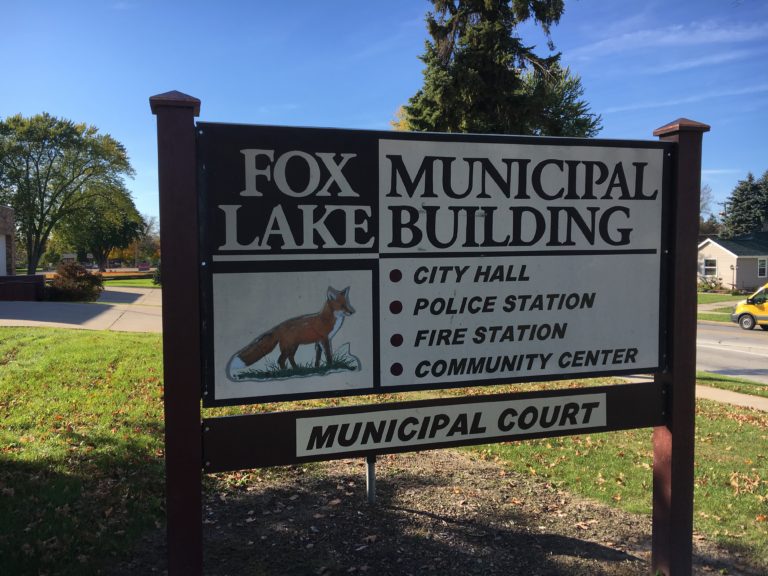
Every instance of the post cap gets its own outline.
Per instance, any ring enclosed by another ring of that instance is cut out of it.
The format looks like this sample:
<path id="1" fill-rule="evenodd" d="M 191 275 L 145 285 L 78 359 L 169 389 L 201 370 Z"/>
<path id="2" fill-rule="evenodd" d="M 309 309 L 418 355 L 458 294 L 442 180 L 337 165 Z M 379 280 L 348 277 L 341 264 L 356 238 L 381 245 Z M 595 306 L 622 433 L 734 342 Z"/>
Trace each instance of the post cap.
<path id="1" fill-rule="evenodd" d="M 153 96 L 149 98 L 150 106 L 152 113 L 157 114 L 158 108 L 165 107 L 173 107 L 192 108 L 194 116 L 199 116 L 201 101 L 196 98 L 175 90 Z"/>
<path id="2" fill-rule="evenodd" d="M 653 136 L 666 136 L 672 134 L 683 132 L 697 132 L 701 133 L 709 131 L 711 127 L 709 125 L 691 120 L 686 118 L 679 118 L 653 131 Z"/>

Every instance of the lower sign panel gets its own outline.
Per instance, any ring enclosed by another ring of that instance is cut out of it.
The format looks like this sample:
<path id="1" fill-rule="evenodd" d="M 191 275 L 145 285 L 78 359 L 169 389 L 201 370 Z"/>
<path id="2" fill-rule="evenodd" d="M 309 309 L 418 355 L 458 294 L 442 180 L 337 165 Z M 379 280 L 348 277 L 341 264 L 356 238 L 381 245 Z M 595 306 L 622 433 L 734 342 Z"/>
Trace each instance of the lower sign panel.
<path id="1" fill-rule="evenodd" d="M 341 458 L 361 455 L 399 452 L 571 434 L 589 431 L 594 432 L 654 426 L 663 423 L 663 395 L 658 384 L 646 383 L 583 389 L 455 398 L 291 412 L 284 412 L 208 419 L 203 422 L 203 446 L 205 471 L 213 472 Z"/>
<path id="2" fill-rule="evenodd" d="M 374 450 L 409 447 L 413 448 L 445 443 L 496 438 L 526 434 L 600 428 L 606 426 L 606 394 L 589 394 L 587 395 L 488 401 L 446 406 L 429 406 L 396 410 L 382 410 L 341 415 L 303 418 L 296 419 L 296 456 L 300 457 L 347 453 L 351 451 Z"/>

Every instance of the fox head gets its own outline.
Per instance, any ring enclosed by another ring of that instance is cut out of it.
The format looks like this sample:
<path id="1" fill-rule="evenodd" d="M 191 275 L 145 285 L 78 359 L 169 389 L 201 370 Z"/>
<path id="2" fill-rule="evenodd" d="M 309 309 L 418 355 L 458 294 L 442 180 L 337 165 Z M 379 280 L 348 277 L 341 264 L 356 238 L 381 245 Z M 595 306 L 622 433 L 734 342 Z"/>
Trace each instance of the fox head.
<path id="1" fill-rule="evenodd" d="M 329 286 L 327 292 L 327 301 L 335 315 L 343 315 L 347 316 L 353 314 L 355 311 L 349 301 L 349 294 L 350 286 L 340 291 Z"/>

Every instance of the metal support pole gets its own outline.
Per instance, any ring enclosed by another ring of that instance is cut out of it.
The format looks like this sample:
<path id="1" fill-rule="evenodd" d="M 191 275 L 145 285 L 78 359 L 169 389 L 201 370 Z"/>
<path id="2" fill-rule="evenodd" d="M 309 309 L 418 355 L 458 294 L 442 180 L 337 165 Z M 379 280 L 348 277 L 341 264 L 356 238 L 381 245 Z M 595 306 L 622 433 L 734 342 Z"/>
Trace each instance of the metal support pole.
<path id="1" fill-rule="evenodd" d="M 366 470 L 367 468 L 366 483 L 367 499 L 368 503 L 372 505 L 375 504 L 376 498 L 376 478 L 375 473 L 376 455 L 368 455 L 366 458 Z"/>
<path id="2" fill-rule="evenodd" d="M 654 428 L 653 437 L 654 454 L 653 475 L 653 521 L 651 571 L 669 576 L 690 576 L 692 571 L 692 546 L 695 414 L 696 326 L 697 233 L 698 229 L 702 145 L 703 133 L 711 128 L 707 125 L 685 119 L 679 119 L 654 131 L 654 135 L 665 141 L 677 143 L 674 169 L 673 228 L 671 232 L 672 259 L 670 268 L 672 276 L 668 291 L 668 349 L 670 361 L 667 371 L 654 377 L 666 393 L 665 425 Z"/>
<path id="3" fill-rule="evenodd" d="M 170 576 L 203 576 L 202 538 L 202 465 L 200 393 L 200 334 L 198 284 L 198 226 L 196 180 L 196 151 L 194 118 L 199 115 L 200 100 L 178 92 L 171 92 L 150 97 L 151 110 L 157 117 L 158 151 L 158 171 L 160 202 L 162 269 L 165 441 L 168 571 Z"/>

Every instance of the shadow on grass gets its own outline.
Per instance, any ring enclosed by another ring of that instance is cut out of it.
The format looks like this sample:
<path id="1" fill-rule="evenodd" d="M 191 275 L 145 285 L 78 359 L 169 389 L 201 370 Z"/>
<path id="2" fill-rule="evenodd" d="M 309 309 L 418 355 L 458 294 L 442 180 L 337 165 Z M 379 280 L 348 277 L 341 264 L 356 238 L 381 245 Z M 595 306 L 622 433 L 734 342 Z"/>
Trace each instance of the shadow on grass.
<path id="1" fill-rule="evenodd" d="M 140 440 L 109 435 L 86 436 L 64 432 L 68 453 L 65 458 L 42 459 L 30 462 L 0 455 L 0 574 L 26 575 L 50 574 L 71 575 L 96 574 L 102 564 L 111 562 L 133 546 L 136 538 L 163 520 L 162 502 L 164 483 L 162 460 Z"/>

